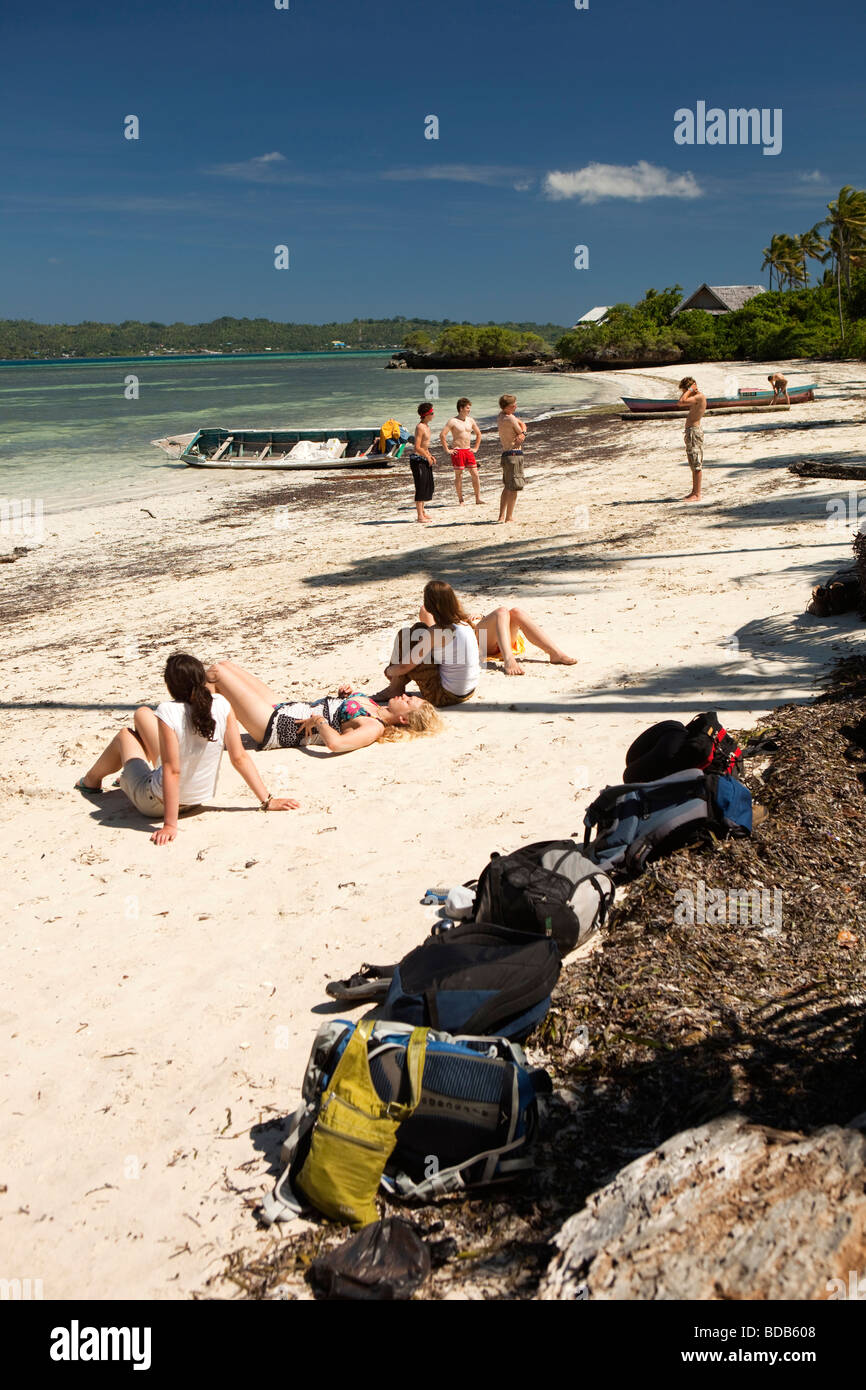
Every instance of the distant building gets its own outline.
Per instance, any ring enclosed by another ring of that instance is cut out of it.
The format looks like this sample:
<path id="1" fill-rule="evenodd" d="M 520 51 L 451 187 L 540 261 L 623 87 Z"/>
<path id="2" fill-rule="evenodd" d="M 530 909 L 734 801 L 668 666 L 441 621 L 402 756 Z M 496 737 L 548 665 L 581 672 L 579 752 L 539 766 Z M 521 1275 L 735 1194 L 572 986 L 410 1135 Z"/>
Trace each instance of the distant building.
<path id="1" fill-rule="evenodd" d="M 331 344 L 333 348 L 344 348 L 348 345 L 344 341 L 336 340 L 332 340 Z"/>
<path id="2" fill-rule="evenodd" d="M 764 287 L 759 285 L 712 286 L 703 283 L 690 295 L 684 298 L 673 311 L 672 318 L 685 310 L 700 309 L 715 315 L 721 315 L 740 309 L 751 299 L 764 291 Z"/>
<path id="3" fill-rule="evenodd" d="M 597 306 L 589 311 L 579 319 L 574 326 L 574 329 L 582 325 L 600 325 L 606 321 L 611 306 Z"/>

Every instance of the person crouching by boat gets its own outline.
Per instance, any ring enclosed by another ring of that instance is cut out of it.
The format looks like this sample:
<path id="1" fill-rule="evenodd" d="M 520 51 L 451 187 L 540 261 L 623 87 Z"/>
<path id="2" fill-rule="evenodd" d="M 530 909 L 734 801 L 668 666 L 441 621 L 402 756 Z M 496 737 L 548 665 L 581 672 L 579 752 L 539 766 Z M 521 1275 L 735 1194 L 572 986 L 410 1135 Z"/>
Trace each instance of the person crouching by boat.
<path id="1" fill-rule="evenodd" d="M 121 729 L 91 768 L 75 785 L 86 796 L 101 794 L 103 778 L 120 770 L 119 788 L 145 817 L 162 818 L 163 824 L 150 838 L 159 846 L 176 839 L 179 813 L 197 807 L 215 794 L 222 753 L 226 748 L 230 761 L 256 796 L 263 811 L 281 811 L 299 808 L 297 800 L 270 796 L 241 740 L 238 724 L 226 698 L 209 690 L 203 664 L 191 655 L 179 653 L 169 657 L 163 674 L 171 699 L 158 705 L 155 711 L 144 705 L 135 710 L 134 730 Z"/>
<path id="2" fill-rule="evenodd" d="M 783 404 L 790 405 L 790 400 L 787 389 L 788 385 L 787 378 L 779 372 L 768 375 L 768 380 L 772 386 L 774 393 L 771 404 Z"/>
<path id="3" fill-rule="evenodd" d="M 441 721 L 430 703 L 420 697 L 401 694 L 382 703 L 347 684 L 341 686 L 337 697 L 329 696 L 312 703 L 280 701 L 273 690 L 234 662 L 224 660 L 213 663 L 206 675 L 218 692 L 226 697 L 239 721 L 258 743 L 261 750 L 299 747 L 303 744 L 320 743 L 333 753 L 346 753 L 380 741 L 392 741 L 401 737 L 437 733 L 441 727 Z"/>
<path id="4" fill-rule="evenodd" d="M 417 407 L 419 421 L 415 430 L 413 451 L 408 458 L 415 485 L 415 501 L 418 523 L 433 522 L 426 510 L 426 503 L 432 499 L 435 485 L 433 470 L 435 461 L 430 451 L 431 432 L 430 427 L 434 412 L 433 406 L 427 401 Z"/>

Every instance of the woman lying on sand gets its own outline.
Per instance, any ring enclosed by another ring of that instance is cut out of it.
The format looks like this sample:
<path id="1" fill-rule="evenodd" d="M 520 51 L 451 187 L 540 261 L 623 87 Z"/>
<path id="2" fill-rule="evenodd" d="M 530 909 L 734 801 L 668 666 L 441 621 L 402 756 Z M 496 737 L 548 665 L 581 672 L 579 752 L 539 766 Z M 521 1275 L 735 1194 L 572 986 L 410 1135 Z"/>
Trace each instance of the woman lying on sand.
<path id="1" fill-rule="evenodd" d="M 480 661 L 502 655 L 505 675 L 518 676 L 526 673 L 513 654 L 518 633 L 523 633 L 529 642 L 546 653 L 553 664 L 576 665 L 576 660 L 557 646 L 523 609 L 499 607 L 486 617 L 473 618 L 465 611 L 452 587 L 445 582 L 432 580 L 425 586 L 418 622 L 400 631 L 395 642 L 391 662 L 384 672 L 390 684 L 376 699 L 387 699 L 404 692 L 409 681 L 414 679 L 426 700 L 438 708 L 461 703 L 473 694 L 479 678 Z"/>
<path id="2" fill-rule="evenodd" d="M 135 730 L 121 729 L 89 771 L 76 784 L 76 789 L 87 795 L 102 793 L 102 779 L 120 770 L 119 787 L 143 816 L 163 818 L 163 826 L 150 837 L 158 846 L 173 841 L 177 835 L 179 812 L 199 805 L 215 793 L 222 752 L 226 747 L 232 764 L 259 800 L 263 811 L 298 809 L 299 802 L 288 798 L 271 798 L 241 742 L 237 721 L 225 698 L 208 690 L 203 663 L 188 654 L 173 654 L 167 661 L 164 676 L 172 700 L 158 705 L 155 712 L 145 705 L 134 711 Z"/>
<path id="3" fill-rule="evenodd" d="M 261 749 L 299 747 L 305 740 L 320 741 L 333 753 L 346 753 L 381 740 L 390 741 L 403 735 L 431 734 L 439 731 L 441 722 L 432 706 L 422 698 L 399 693 L 387 701 L 378 701 L 346 685 L 340 687 L 338 697 L 327 697 L 312 704 L 303 702 L 281 702 L 268 686 L 232 661 L 219 661 L 208 669 L 207 677 L 217 691 L 227 699 L 241 724 L 257 741 Z"/>

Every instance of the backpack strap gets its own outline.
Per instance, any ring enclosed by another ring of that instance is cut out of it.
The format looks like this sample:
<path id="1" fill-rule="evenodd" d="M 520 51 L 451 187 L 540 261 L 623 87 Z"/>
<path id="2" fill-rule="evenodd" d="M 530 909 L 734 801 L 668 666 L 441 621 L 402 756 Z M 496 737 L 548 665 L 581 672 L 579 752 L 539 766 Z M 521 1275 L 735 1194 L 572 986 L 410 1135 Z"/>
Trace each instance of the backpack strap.
<path id="1" fill-rule="evenodd" d="M 406 1173 L 399 1173 L 392 1177 L 383 1177 L 381 1185 L 387 1191 L 401 1197 L 422 1201 L 450 1194 L 464 1186 L 463 1171 L 482 1161 L 487 1160 L 484 1174 L 479 1183 L 489 1183 L 498 1169 L 501 1174 L 510 1176 L 533 1168 L 534 1160 L 530 1157 L 518 1158 L 502 1161 L 502 1155 L 521 1145 L 525 1141 L 521 1137 L 502 1147 L 483 1152 L 470 1157 L 462 1163 L 442 1170 L 421 1182 L 414 1182 Z"/>
<path id="2" fill-rule="evenodd" d="M 290 1121 L 289 1130 L 281 1151 L 285 1166 L 275 1184 L 273 1190 L 265 1195 L 260 1206 L 261 1218 L 265 1225 L 270 1226 L 278 1222 L 298 1219 L 307 1205 L 299 1200 L 292 1189 L 288 1178 L 301 1136 L 310 1128 L 314 1121 L 316 1110 L 303 1102 L 294 1113 Z"/>
<path id="3" fill-rule="evenodd" d="M 435 1197 L 446 1195 L 464 1186 L 463 1171 L 486 1160 L 485 1169 L 480 1183 L 491 1182 L 498 1167 L 503 1174 L 533 1168 L 533 1158 L 514 1159 L 501 1163 L 501 1156 L 524 1144 L 524 1135 L 514 1138 L 519 1116 L 519 1091 L 517 1065 L 512 1075 L 511 1113 L 507 1141 L 501 1146 L 471 1156 L 463 1162 L 441 1170 L 420 1182 L 416 1182 L 404 1173 L 398 1173 L 393 1178 L 383 1177 L 381 1186 L 398 1195 L 422 1201 Z"/>

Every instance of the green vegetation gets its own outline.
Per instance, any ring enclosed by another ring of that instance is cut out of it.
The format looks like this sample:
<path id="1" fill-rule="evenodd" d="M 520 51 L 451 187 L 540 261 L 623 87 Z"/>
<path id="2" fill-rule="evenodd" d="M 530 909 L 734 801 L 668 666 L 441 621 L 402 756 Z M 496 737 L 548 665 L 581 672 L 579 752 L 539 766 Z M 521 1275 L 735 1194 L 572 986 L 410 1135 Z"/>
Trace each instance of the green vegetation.
<path id="1" fill-rule="evenodd" d="M 222 317 L 209 323 L 193 324 L 126 321 L 118 325 L 95 322 L 51 325 L 38 324 L 28 320 L 0 320 L 0 358 L 12 360 L 40 358 L 127 357 L 152 353 L 255 352 L 313 352 L 330 350 L 334 340 L 344 342 L 347 348 L 357 350 L 388 349 L 416 338 L 431 344 L 434 337 L 463 332 L 468 326 L 452 324 L 450 320 L 428 320 L 399 317 L 378 320 L 357 318 L 349 322 L 316 325 L 273 322 L 269 320 Z M 527 338 L 537 333 L 552 339 L 562 333 L 563 326 L 526 324 L 486 325 L 475 330 L 479 335 L 514 334 Z"/>
<path id="2" fill-rule="evenodd" d="M 556 344 L 557 353 L 575 365 L 646 365 L 683 361 L 742 360 L 777 360 L 785 358 L 866 357 L 866 193 L 846 185 L 828 206 L 828 217 L 798 236 L 774 235 L 764 251 L 762 269 L 770 269 L 770 292 L 755 296 L 740 310 L 719 316 L 695 309 L 670 317 L 683 292 L 678 285 L 659 294 L 650 288 L 641 304 L 615 304 L 603 326 L 590 325 L 567 332 Z M 820 284 L 809 288 L 808 260 L 830 263 Z"/>
<path id="3" fill-rule="evenodd" d="M 426 332 L 411 332 L 404 340 L 404 351 L 400 355 L 413 365 L 495 366 L 520 365 L 552 360 L 555 353 L 545 335 L 549 330 L 553 338 L 561 331 L 554 325 L 544 325 L 541 334 L 531 325 L 500 325 L 489 323 L 485 325 L 455 324 L 444 327 L 434 342 Z"/>

